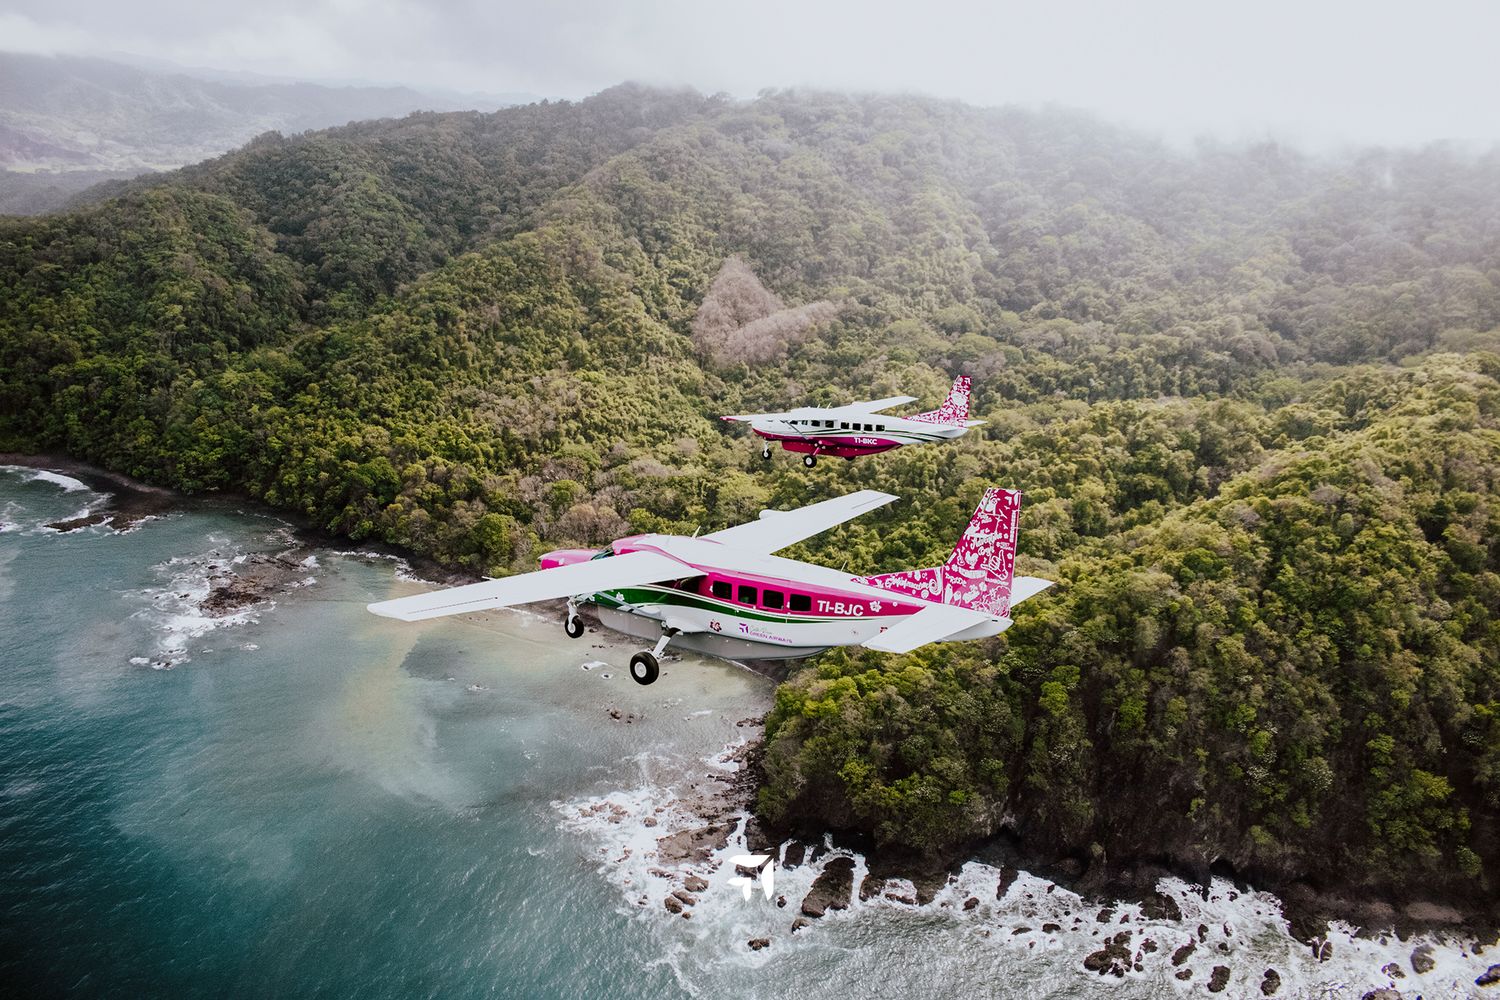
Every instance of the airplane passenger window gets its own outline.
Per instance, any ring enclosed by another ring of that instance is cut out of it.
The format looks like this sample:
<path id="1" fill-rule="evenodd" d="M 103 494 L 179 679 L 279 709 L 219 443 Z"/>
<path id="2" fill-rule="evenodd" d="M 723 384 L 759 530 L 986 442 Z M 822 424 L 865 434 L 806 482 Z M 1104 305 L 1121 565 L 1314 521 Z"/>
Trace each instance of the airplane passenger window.
<path id="1" fill-rule="evenodd" d="M 795 593 L 790 595 L 789 607 L 791 611 L 806 612 L 811 610 L 811 597 L 805 594 L 797 594 Z"/>
<path id="2" fill-rule="evenodd" d="M 849 429 L 849 424 L 846 422 L 840 422 L 840 429 L 847 430 Z"/>
<path id="3" fill-rule="evenodd" d="M 711 584 L 711 591 L 714 597 L 728 600 L 731 596 L 731 586 L 727 581 L 717 580 Z"/>
<path id="4" fill-rule="evenodd" d="M 884 432 L 886 428 L 885 429 L 885 425 L 881 425 L 877 424 L 875 428 L 877 432 Z"/>
<path id="5" fill-rule="evenodd" d="M 762 594 L 762 603 L 766 608 L 775 609 L 779 609 L 783 607 L 784 599 L 782 592 L 771 590 L 765 590 Z"/>
<path id="6" fill-rule="evenodd" d="M 745 604 L 756 604 L 757 588 L 749 586 L 741 585 L 738 588 L 738 602 Z"/>

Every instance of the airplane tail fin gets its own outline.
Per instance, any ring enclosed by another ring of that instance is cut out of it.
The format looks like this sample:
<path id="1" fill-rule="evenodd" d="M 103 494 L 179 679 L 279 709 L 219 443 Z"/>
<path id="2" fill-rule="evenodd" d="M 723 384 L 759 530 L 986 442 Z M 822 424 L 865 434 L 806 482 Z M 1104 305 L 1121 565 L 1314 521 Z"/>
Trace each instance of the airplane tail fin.
<path id="1" fill-rule="evenodd" d="M 908 419 L 933 423 L 953 425 L 963 425 L 968 421 L 971 386 L 971 378 L 961 375 L 955 378 L 951 390 L 942 406 L 938 409 L 913 416 Z"/>
<path id="2" fill-rule="evenodd" d="M 1000 617 L 1008 617 L 1011 601 L 1021 493 L 1016 490 L 990 488 L 986 492 L 968 526 L 943 566 L 859 578 L 856 582 L 931 602 L 956 606 Z M 1037 589 L 1027 588 L 1018 600 L 1035 593 Z"/>

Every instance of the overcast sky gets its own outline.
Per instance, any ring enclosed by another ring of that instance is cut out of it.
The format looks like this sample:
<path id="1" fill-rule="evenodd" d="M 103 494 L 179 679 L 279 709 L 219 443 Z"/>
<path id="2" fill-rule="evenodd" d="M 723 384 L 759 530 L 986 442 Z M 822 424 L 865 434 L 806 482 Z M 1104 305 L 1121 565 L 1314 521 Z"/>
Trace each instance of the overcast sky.
<path id="1" fill-rule="evenodd" d="M 801 86 L 916 91 L 983 104 L 1064 104 L 1180 139 L 1203 131 L 1236 140 L 1271 135 L 1323 147 L 1348 142 L 1416 143 L 1453 137 L 1488 144 L 1500 139 L 1500 6 L 1493 0 L 1299 0 L 1117 0 L 953 2 L 949 0 L 766 0 L 729 4 L 703 0 L 565 0 L 519 3 L 500 0 L 263 0 L 219 6 L 205 0 L 0 0 L 0 48 L 33 52 L 132 53 L 185 65 L 312 79 L 379 82 L 493 93 L 519 91 L 576 99 L 626 79 L 688 85 L 750 97 L 763 88 Z"/>

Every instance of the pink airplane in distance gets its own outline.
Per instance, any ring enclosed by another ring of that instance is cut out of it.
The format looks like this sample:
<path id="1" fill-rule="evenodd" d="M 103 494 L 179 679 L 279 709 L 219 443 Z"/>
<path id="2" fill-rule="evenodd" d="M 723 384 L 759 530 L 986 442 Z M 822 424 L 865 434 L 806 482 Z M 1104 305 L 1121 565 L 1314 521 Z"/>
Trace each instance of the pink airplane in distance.
<path id="1" fill-rule="evenodd" d="M 631 677 L 643 686 L 658 679 L 660 657 L 669 644 L 728 659 L 793 659 L 838 646 L 858 645 L 903 654 L 926 644 L 994 636 L 1011 626 L 1011 608 L 1053 585 L 1049 580 L 1013 576 L 1020 505 L 1018 490 L 988 489 L 952 554 L 942 566 L 865 577 L 771 554 L 897 499 L 892 495 L 868 489 L 789 511 L 764 510 L 758 520 L 697 537 L 651 534 L 626 537 L 602 549 L 563 549 L 541 557 L 539 571 L 370 604 L 373 613 L 409 622 L 548 600 L 566 599 L 565 632 L 574 639 L 585 634 L 579 608 L 589 605 L 606 626 L 656 644 L 630 658 Z"/>
<path id="2" fill-rule="evenodd" d="M 723 416 L 723 420 L 749 423 L 754 433 L 767 441 L 760 450 L 762 459 L 771 459 L 771 442 L 780 442 L 786 451 L 803 453 L 803 465 L 813 468 L 819 455 L 827 454 L 851 460 L 860 455 L 873 454 L 912 444 L 954 440 L 985 421 L 968 419 L 971 379 L 965 375 L 956 377 L 945 403 L 937 410 L 906 417 L 883 415 L 880 411 L 914 401 L 916 397 L 900 396 L 830 408 L 805 407 L 785 412 Z"/>

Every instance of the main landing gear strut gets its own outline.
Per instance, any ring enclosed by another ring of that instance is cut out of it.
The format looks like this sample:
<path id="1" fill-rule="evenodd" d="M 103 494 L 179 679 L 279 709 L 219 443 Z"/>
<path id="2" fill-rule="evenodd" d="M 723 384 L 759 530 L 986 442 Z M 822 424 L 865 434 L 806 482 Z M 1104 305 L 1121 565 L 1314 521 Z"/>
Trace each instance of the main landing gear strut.
<path id="1" fill-rule="evenodd" d="M 567 601 L 567 607 L 564 618 L 564 628 L 567 636 L 574 639 L 580 638 L 584 633 L 585 627 L 577 612 L 577 606 L 575 601 L 571 599 Z"/>
<path id="2" fill-rule="evenodd" d="M 680 633 L 678 629 L 668 628 L 652 650 L 638 652 L 630 660 L 630 673 L 633 680 L 642 685 L 649 685 L 659 677 L 659 666 L 658 657 L 663 653 L 671 639 Z"/>

